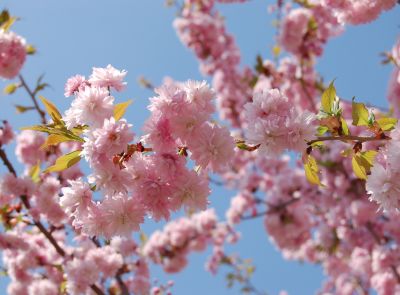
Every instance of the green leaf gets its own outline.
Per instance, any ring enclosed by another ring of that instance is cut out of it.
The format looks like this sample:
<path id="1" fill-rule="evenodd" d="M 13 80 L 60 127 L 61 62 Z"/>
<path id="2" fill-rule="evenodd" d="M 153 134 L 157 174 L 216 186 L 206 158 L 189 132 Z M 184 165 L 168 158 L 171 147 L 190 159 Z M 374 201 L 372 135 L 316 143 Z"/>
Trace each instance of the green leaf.
<path id="1" fill-rule="evenodd" d="M 333 113 L 334 103 L 336 99 L 336 90 L 334 86 L 334 82 L 332 81 L 329 86 L 323 93 L 321 99 L 321 107 L 323 112 L 328 113 L 328 114 Z"/>
<path id="2" fill-rule="evenodd" d="M 236 147 L 242 150 L 250 151 L 254 151 L 258 149 L 260 146 L 260 144 L 259 144 L 255 146 L 250 146 L 246 144 L 243 140 L 237 140 L 236 143 Z"/>
<path id="3" fill-rule="evenodd" d="M 114 110 L 114 117 L 116 121 L 117 121 L 122 118 L 125 113 L 128 106 L 133 102 L 132 100 L 128 100 L 128 101 L 121 103 L 115 105 Z"/>
<path id="4" fill-rule="evenodd" d="M 60 289 L 59 290 L 61 294 L 66 294 L 67 290 L 67 280 L 65 279 L 61 282 L 60 287 Z"/>
<path id="5" fill-rule="evenodd" d="M 21 130 L 30 130 L 42 132 L 46 133 L 50 135 L 55 134 L 69 138 L 73 141 L 84 142 L 84 139 L 75 134 L 73 131 L 69 130 L 64 127 L 58 128 L 56 128 L 50 125 L 36 125 L 32 126 L 22 127 Z M 60 126 L 55 126 L 58 127 Z"/>
<path id="6" fill-rule="evenodd" d="M 399 120 L 395 118 L 391 118 L 385 117 L 383 118 L 377 119 L 377 122 L 380 127 L 383 131 L 390 131 L 394 129 L 398 121 Z"/>
<path id="7" fill-rule="evenodd" d="M 363 103 L 356 103 L 353 99 L 352 106 L 352 116 L 353 122 L 351 123 L 355 126 L 368 126 L 370 125 L 369 118 L 369 112 L 368 110 Z"/>
<path id="8" fill-rule="evenodd" d="M 317 131 L 317 135 L 320 136 L 324 135 L 325 133 L 329 131 L 329 128 L 326 126 L 318 126 Z"/>
<path id="9" fill-rule="evenodd" d="M 18 88 L 19 86 L 19 84 L 15 83 L 10 83 L 12 84 L 8 84 L 3 90 L 3 93 L 7 95 L 13 94 Z"/>
<path id="10" fill-rule="evenodd" d="M 142 231 L 140 231 L 139 237 L 141 244 L 141 246 L 144 246 L 146 243 L 148 239 L 147 235 Z"/>
<path id="11" fill-rule="evenodd" d="M 44 97 L 43 96 L 39 96 L 42 102 L 45 106 L 47 112 L 51 117 L 55 123 L 61 122 L 62 118 L 62 116 L 54 104 L 49 101 Z"/>
<path id="12" fill-rule="evenodd" d="M 358 178 L 366 180 L 370 172 L 370 170 L 373 165 L 374 160 L 377 153 L 376 151 L 371 150 L 369 151 L 363 152 L 355 154 L 352 159 L 352 164 L 353 170 L 355 174 Z"/>
<path id="13" fill-rule="evenodd" d="M 64 155 L 60 157 L 56 160 L 55 164 L 51 166 L 44 170 L 44 173 L 55 172 L 63 171 L 64 170 L 70 167 L 79 162 L 81 158 L 80 155 L 81 152 L 82 151 L 78 150 Z"/>
<path id="14" fill-rule="evenodd" d="M 26 53 L 29 55 L 32 55 L 36 53 L 36 49 L 33 45 L 29 44 L 28 44 L 25 49 L 26 49 Z"/>
<path id="15" fill-rule="evenodd" d="M 375 158 L 378 153 L 377 151 L 373 150 L 368 150 L 370 151 L 361 152 L 361 157 L 367 161 L 371 168 L 373 166 Z"/>
<path id="16" fill-rule="evenodd" d="M 0 28 L 5 31 L 8 31 L 14 23 L 18 18 L 14 17 L 9 17 L 9 19 L 3 23 L 2 23 Z"/>
<path id="17" fill-rule="evenodd" d="M 19 105 L 15 105 L 16 111 L 18 113 L 23 113 L 30 110 L 34 110 L 36 108 L 32 106 L 25 106 Z"/>
<path id="18" fill-rule="evenodd" d="M 41 149 L 45 149 L 53 145 L 57 145 L 60 143 L 70 141 L 75 141 L 75 140 L 68 136 L 60 134 L 50 134 L 46 139 L 46 141 L 42 144 Z"/>
<path id="19" fill-rule="evenodd" d="M 8 11 L 9 10 L 4 9 L 0 14 L 0 26 L 6 22 L 10 19 L 10 15 Z"/>
<path id="20" fill-rule="evenodd" d="M 276 58 L 279 57 L 279 56 L 281 52 L 281 47 L 277 45 L 274 45 L 272 49 L 273 56 Z"/>
<path id="21" fill-rule="evenodd" d="M 321 182 L 318 175 L 319 170 L 318 165 L 315 159 L 315 158 L 310 155 L 307 156 L 307 161 L 304 165 L 305 173 L 307 180 L 312 184 L 318 185 L 320 186 L 324 186 Z"/>
<path id="22" fill-rule="evenodd" d="M 32 167 L 31 168 L 29 172 L 29 175 L 33 181 L 33 182 L 37 183 L 39 181 L 40 169 L 40 161 L 38 161 L 37 164 Z"/>
<path id="23" fill-rule="evenodd" d="M 310 145 L 313 147 L 323 147 L 325 145 L 323 141 L 317 141 L 315 142 L 314 142 Z"/>
<path id="24" fill-rule="evenodd" d="M 345 135 L 349 135 L 350 134 L 349 131 L 348 126 L 346 120 L 342 117 L 340 117 L 341 125 L 343 134 Z"/>

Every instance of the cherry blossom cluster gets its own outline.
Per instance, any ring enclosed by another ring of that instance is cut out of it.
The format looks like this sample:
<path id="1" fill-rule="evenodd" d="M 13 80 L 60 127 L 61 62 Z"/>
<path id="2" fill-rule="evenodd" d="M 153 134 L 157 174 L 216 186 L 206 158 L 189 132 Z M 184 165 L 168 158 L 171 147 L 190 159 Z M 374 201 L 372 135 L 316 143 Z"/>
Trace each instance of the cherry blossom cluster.
<path id="1" fill-rule="evenodd" d="M 0 77 L 4 79 L 12 79 L 18 75 L 25 61 L 26 57 L 26 43 L 25 39 L 11 31 L 7 31 L 3 29 L 0 29 Z"/>
<path id="2" fill-rule="evenodd" d="M 187 264 L 187 256 L 190 252 L 197 251 L 195 252 L 204 251 L 208 244 L 212 244 L 214 248 L 212 256 L 207 267 L 214 273 L 218 267 L 220 262 L 224 255 L 223 245 L 227 240 L 230 244 L 236 242 L 239 236 L 230 226 L 224 223 L 218 222 L 217 217 L 213 209 L 211 209 L 195 214 L 189 217 L 182 217 L 167 224 L 162 231 L 155 231 L 144 246 L 143 250 L 143 254 L 157 264 L 161 264 L 164 270 L 169 273 L 173 273 L 181 271 Z"/>
<path id="3" fill-rule="evenodd" d="M 245 117 L 248 124 L 246 134 L 246 142 L 255 145 L 260 145 L 259 151 L 269 155 L 280 154 L 286 149 L 290 149 L 296 151 L 301 152 L 307 148 L 306 142 L 314 137 L 315 129 L 312 124 L 313 118 L 312 113 L 305 111 L 299 114 L 293 106 L 289 102 L 288 98 L 282 95 L 278 89 L 274 89 L 263 92 L 255 93 L 252 103 L 248 103 L 244 106 L 245 112 Z"/>
<path id="4" fill-rule="evenodd" d="M 183 207 L 188 210 L 201 210 L 207 208 L 207 198 L 210 192 L 206 175 L 208 171 L 219 172 L 227 168 L 230 161 L 233 156 L 235 143 L 228 130 L 211 122 L 211 115 L 214 110 L 213 102 L 214 94 L 205 82 L 169 83 L 156 90 L 157 96 L 152 98 L 149 107 L 151 114 L 144 127 L 144 136 L 137 145 L 128 145 L 133 142 L 135 136 L 126 120 L 113 118 L 114 98 L 110 94 L 110 89 L 122 90 L 126 84 L 123 82 L 126 72 L 117 70 L 110 65 L 106 68 L 94 68 L 92 74 L 88 80 L 81 76 L 76 76 L 69 79 L 66 85 L 66 95 L 74 93 L 75 97 L 63 118 L 66 127 L 71 130 L 79 126 L 91 126 L 84 133 L 81 155 L 87 160 L 92 171 L 88 178 L 89 183 L 79 180 L 69 182 L 70 186 L 62 189 L 63 197 L 59 200 L 65 211 L 73 220 L 73 226 L 92 236 L 103 235 L 108 238 L 114 235 L 128 235 L 133 231 L 138 231 L 140 224 L 144 222 L 144 217 L 147 213 L 156 220 L 168 219 L 171 211 L 176 211 Z M 199 174 L 185 167 L 189 156 L 203 171 Z M 104 201 L 94 202 L 92 195 L 93 186 L 104 194 Z M 151 153 L 145 154 L 144 144 Z"/>

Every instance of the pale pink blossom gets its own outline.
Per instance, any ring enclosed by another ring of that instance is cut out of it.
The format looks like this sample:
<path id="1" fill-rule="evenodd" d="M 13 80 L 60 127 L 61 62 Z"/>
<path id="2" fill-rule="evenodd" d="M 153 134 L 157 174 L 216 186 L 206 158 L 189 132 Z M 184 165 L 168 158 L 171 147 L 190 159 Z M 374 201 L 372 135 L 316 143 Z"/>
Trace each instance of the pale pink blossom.
<path id="1" fill-rule="evenodd" d="M 74 95 L 77 92 L 84 89 L 87 86 L 89 86 L 89 84 L 85 77 L 81 75 L 76 75 L 74 76 L 69 78 L 66 83 L 65 86 L 65 90 L 64 94 L 66 98 L 67 97 Z"/>
<path id="2" fill-rule="evenodd" d="M 259 151 L 273 155 L 279 154 L 288 149 L 301 152 L 307 148 L 307 140 L 312 139 L 314 134 L 313 117 L 307 110 L 299 114 L 296 110 L 289 102 L 287 97 L 283 96 L 277 89 L 272 89 L 267 91 L 256 93 L 253 98 L 253 102 L 245 104 L 245 114 L 248 124 L 246 132 L 246 143 L 253 145 L 260 145 Z"/>
<path id="3" fill-rule="evenodd" d="M 208 186 L 208 182 L 203 176 L 199 176 L 196 172 L 192 171 L 180 175 L 174 182 L 174 186 L 173 192 L 171 197 L 176 209 L 180 208 L 182 206 L 188 210 L 202 210 L 206 209 L 208 201 L 207 197 L 210 193 L 210 190 Z"/>
<path id="4" fill-rule="evenodd" d="M 85 293 L 91 285 L 95 283 L 99 276 L 97 266 L 94 261 L 88 260 L 82 260 L 75 258 L 67 263 L 65 269 L 67 280 L 67 292 L 74 295 Z"/>
<path id="5" fill-rule="evenodd" d="M 97 68 L 93 67 L 93 72 L 89 79 L 89 83 L 95 86 L 109 88 L 113 88 L 118 91 L 123 91 L 127 83 L 123 81 L 127 73 L 125 70 L 120 71 L 109 65 L 105 68 Z"/>
<path id="6" fill-rule="evenodd" d="M 28 290 L 28 295 L 38 295 L 36 294 L 51 295 L 58 294 L 59 289 L 58 285 L 51 281 L 47 279 L 37 279 L 39 280 L 35 280 L 29 285 Z"/>
<path id="7" fill-rule="evenodd" d="M 44 144 L 45 140 L 44 136 L 40 133 L 36 131 L 27 130 L 23 130 L 17 137 L 17 144 L 15 152 L 19 161 L 25 164 L 32 166 L 44 161 L 46 156 L 45 150 L 39 148 Z"/>
<path id="8" fill-rule="evenodd" d="M 128 143 L 132 141 L 134 137 L 134 133 L 129 129 L 133 126 L 127 123 L 126 120 L 122 119 L 116 122 L 114 118 L 112 117 L 108 119 L 105 119 L 102 127 L 86 133 L 86 139 L 83 148 L 82 155 L 93 164 L 96 164 L 103 154 L 111 160 L 112 156 L 120 153 L 127 149 Z"/>
<path id="9" fill-rule="evenodd" d="M 309 29 L 309 23 L 312 16 L 311 10 L 303 8 L 298 8 L 300 9 L 291 10 L 289 14 L 285 17 L 282 26 L 282 31 L 280 37 L 280 41 L 284 48 L 288 51 L 294 53 L 298 53 L 302 50 L 301 46 L 304 41 L 304 38 Z"/>
<path id="10" fill-rule="evenodd" d="M 382 209 L 387 211 L 398 210 L 400 209 L 400 184 L 398 181 L 398 176 L 400 175 L 388 167 L 385 169 L 380 163 L 376 163 L 371 169 L 371 173 L 368 177 L 366 184 L 366 190 L 369 195 L 369 199 L 378 203 Z"/>
<path id="11" fill-rule="evenodd" d="M 183 89 L 185 90 L 186 94 L 187 101 L 191 104 L 195 104 L 198 111 L 202 111 L 206 113 L 211 114 L 216 110 L 212 102 L 215 96 L 215 92 L 210 88 L 206 81 L 200 81 L 202 82 L 190 80 L 183 85 Z"/>
<path id="12" fill-rule="evenodd" d="M 95 248 L 88 251 L 85 257 L 85 259 L 92 261 L 96 264 L 98 271 L 103 273 L 104 277 L 114 277 L 118 270 L 122 267 L 123 263 L 123 259 L 122 255 L 118 253 L 110 246 L 106 246 L 99 248 Z"/>
<path id="13" fill-rule="evenodd" d="M 11 126 L 7 121 L 3 121 L 3 125 L 4 126 L 0 127 L 0 146 L 9 144 L 14 138 L 14 133 Z"/>
<path id="14" fill-rule="evenodd" d="M 104 201 L 100 204 L 99 208 L 101 212 L 103 221 L 101 230 L 104 236 L 107 238 L 114 236 L 129 236 L 134 231 L 138 231 L 140 228 L 140 224 L 144 222 L 145 209 L 139 201 L 140 200 L 121 194 L 110 197 L 106 197 Z"/>
<path id="15" fill-rule="evenodd" d="M 99 127 L 103 125 L 104 119 L 109 119 L 113 114 L 114 105 L 113 105 L 114 97 L 110 96 L 107 89 L 95 87 L 85 87 L 83 90 L 78 92 L 69 109 L 65 113 L 63 120 L 65 121 L 67 128 L 71 129 L 77 125 L 90 125 L 95 127 Z"/>
<path id="16" fill-rule="evenodd" d="M 63 209 L 68 216 L 79 216 L 83 215 L 91 204 L 92 200 L 92 192 L 88 183 L 84 182 L 80 179 L 75 180 L 69 180 L 68 183 L 70 186 L 61 188 L 62 195 L 60 198 L 60 204 Z"/>
<path id="17" fill-rule="evenodd" d="M 227 128 L 219 126 L 215 124 L 205 123 L 198 129 L 192 141 L 188 143 L 189 150 L 191 151 L 191 158 L 204 169 L 209 169 L 215 172 L 219 172 L 227 168 L 232 160 L 234 152 L 235 143 Z"/>
<path id="18" fill-rule="evenodd" d="M 25 61 L 26 57 L 26 48 L 25 50 L 26 43 L 25 39 L 11 31 L 6 31 L 2 29 L 0 31 L 0 76 L 4 79 L 12 79 L 18 75 Z"/>

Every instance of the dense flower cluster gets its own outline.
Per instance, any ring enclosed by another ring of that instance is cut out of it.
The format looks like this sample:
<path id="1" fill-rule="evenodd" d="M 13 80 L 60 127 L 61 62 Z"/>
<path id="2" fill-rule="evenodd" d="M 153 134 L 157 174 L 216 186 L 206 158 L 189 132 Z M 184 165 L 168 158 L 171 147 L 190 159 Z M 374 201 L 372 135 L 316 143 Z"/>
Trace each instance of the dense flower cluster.
<path id="1" fill-rule="evenodd" d="M 61 203 L 65 211 L 73 221 L 74 227 L 89 235 L 110 237 L 116 235 L 128 236 L 132 231 L 138 231 L 146 213 L 156 220 L 169 219 L 170 213 L 183 207 L 188 210 L 204 210 L 207 206 L 207 198 L 210 192 L 206 175 L 208 171 L 221 171 L 227 168 L 234 152 L 234 142 L 227 129 L 211 122 L 211 115 L 214 110 L 213 102 L 214 94 L 205 82 L 170 83 L 156 90 L 157 96 L 152 98 L 149 108 L 151 115 L 144 127 L 143 144 L 151 148 L 151 154 L 145 154 L 140 151 L 132 152 L 134 135 L 125 119 L 116 120 L 113 116 L 114 98 L 110 95 L 109 88 L 120 90 L 124 83 L 122 79 L 126 74 L 109 66 L 105 69 L 94 68 L 92 76 L 87 82 L 80 76 L 72 77 L 66 84 L 67 93 L 75 93 L 75 99 L 63 118 L 68 129 L 84 125 L 91 127 L 83 132 L 85 141 L 82 145 L 81 155 L 87 160 L 92 171 L 88 178 L 89 183 L 104 194 L 104 201 L 96 202 L 92 198 L 90 185 L 80 180 L 70 182 L 71 186 L 63 189 Z M 185 153 L 204 171 L 199 174 L 187 168 Z M 123 159 L 122 154 L 129 155 Z"/>
<path id="2" fill-rule="evenodd" d="M 281 154 L 285 149 L 289 149 L 300 152 L 306 149 L 307 145 L 306 142 L 313 138 L 315 131 L 312 124 L 313 119 L 313 115 L 306 111 L 300 114 L 296 110 L 289 102 L 287 97 L 283 96 L 278 89 L 274 89 L 264 92 L 259 92 L 254 95 L 252 103 L 248 103 L 244 106 L 245 112 L 245 117 L 248 123 L 246 134 L 246 139 L 248 143 L 255 145 L 260 145 L 259 151 L 269 155 L 277 154 Z"/>
<path id="3" fill-rule="evenodd" d="M 223 252 L 223 245 L 226 239 L 231 243 L 235 242 L 238 238 L 237 234 L 226 224 L 217 222 L 217 217 L 212 209 L 192 215 L 190 218 L 181 218 L 168 223 L 166 227 L 161 231 L 155 231 L 149 239 L 143 250 L 144 255 L 149 258 L 154 262 L 163 266 L 164 271 L 172 273 L 181 271 L 187 265 L 187 255 L 193 251 L 203 251 L 209 243 L 214 245 L 214 252 L 219 252 L 221 256 Z M 213 269 L 218 267 L 218 261 L 210 262 L 209 267 Z"/>

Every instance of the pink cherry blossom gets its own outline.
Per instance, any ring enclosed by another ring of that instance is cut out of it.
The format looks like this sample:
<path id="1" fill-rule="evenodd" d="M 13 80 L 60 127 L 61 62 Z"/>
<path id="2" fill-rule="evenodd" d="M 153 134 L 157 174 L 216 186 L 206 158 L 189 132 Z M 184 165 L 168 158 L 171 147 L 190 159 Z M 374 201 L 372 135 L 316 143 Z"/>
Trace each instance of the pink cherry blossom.
<path id="1" fill-rule="evenodd" d="M 188 147 L 192 154 L 191 157 L 194 161 L 204 169 L 209 169 L 216 172 L 219 172 L 228 167 L 233 157 L 235 143 L 227 128 L 221 127 L 217 125 L 206 123 L 199 128 L 196 132 L 196 134 L 192 142 L 188 143 Z"/>
<path id="2" fill-rule="evenodd" d="M 125 70 L 120 71 L 116 69 L 110 65 L 105 68 L 98 68 L 94 67 L 92 74 L 89 79 L 89 83 L 95 86 L 109 88 L 107 87 L 113 88 L 118 91 L 123 91 L 127 83 L 123 81 L 127 73 Z"/>
<path id="3" fill-rule="evenodd" d="M 76 75 L 68 79 L 65 85 L 65 90 L 64 94 L 66 98 L 67 97 L 74 95 L 77 92 L 84 89 L 87 86 L 89 86 L 89 84 L 85 77 L 81 75 Z"/>
<path id="4" fill-rule="evenodd" d="M 109 119 L 113 114 L 113 103 L 114 99 L 111 95 L 110 97 L 107 89 L 95 87 L 86 87 L 81 91 L 79 91 L 75 99 L 71 104 L 71 108 L 66 111 L 63 120 L 65 121 L 67 128 L 71 129 L 77 125 L 91 124 L 97 127 L 102 126 L 105 119 Z"/>
<path id="5" fill-rule="evenodd" d="M 399 196 L 400 189 L 400 185 L 397 180 L 398 174 L 390 169 L 386 169 L 380 164 L 376 163 L 371 169 L 371 174 L 368 178 L 366 185 L 366 189 L 369 195 L 370 200 L 377 202 L 383 209 L 388 211 L 396 209 L 400 209 Z"/>
<path id="6" fill-rule="evenodd" d="M 9 144 L 14 138 L 14 133 L 11 126 L 7 121 L 3 121 L 3 125 L 4 126 L 0 127 L 0 146 Z"/>
<path id="7" fill-rule="evenodd" d="M 26 57 L 26 48 L 25 50 L 26 43 L 25 39 L 11 31 L 6 31 L 2 29 L 0 31 L 0 76 L 4 79 L 11 79 L 18 75 L 25 61 Z"/>
<path id="8" fill-rule="evenodd" d="M 283 96 L 276 88 L 268 91 L 256 93 L 253 98 L 253 102 L 245 105 L 245 114 L 248 124 L 246 135 L 248 143 L 255 145 L 260 145 L 259 151 L 272 154 L 278 154 L 282 152 L 286 149 L 291 149 L 295 151 L 303 151 L 307 146 L 306 141 L 312 138 L 314 133 L 314 128 L 312 124 L 313 117 L 310 113 L 306 111 L 300 114 L 294 109 L 288 101 L 287 97 Z"/>

